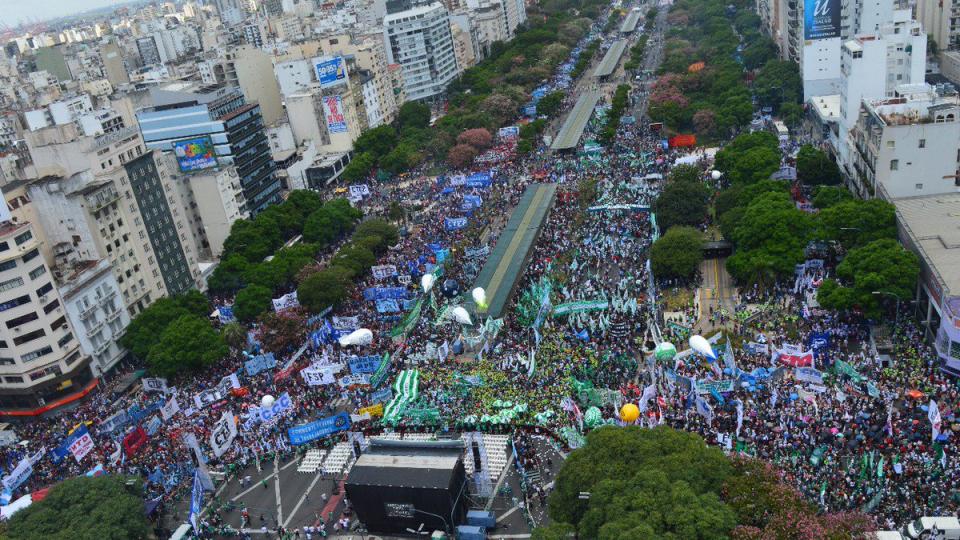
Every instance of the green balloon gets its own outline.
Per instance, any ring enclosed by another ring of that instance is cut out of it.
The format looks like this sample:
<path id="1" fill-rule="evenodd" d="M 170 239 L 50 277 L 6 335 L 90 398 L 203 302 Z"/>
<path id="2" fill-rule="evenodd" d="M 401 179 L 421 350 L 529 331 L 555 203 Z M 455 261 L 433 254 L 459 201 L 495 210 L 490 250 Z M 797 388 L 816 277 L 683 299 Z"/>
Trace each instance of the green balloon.
<path id="1" fill-rule="evenodd" d="M 677 352 L 675 346 L 667 342 L 661 342 L 655 349 L 654 353 L 657 360 L 663 362 L 671 360 L 676 356 Z"/>

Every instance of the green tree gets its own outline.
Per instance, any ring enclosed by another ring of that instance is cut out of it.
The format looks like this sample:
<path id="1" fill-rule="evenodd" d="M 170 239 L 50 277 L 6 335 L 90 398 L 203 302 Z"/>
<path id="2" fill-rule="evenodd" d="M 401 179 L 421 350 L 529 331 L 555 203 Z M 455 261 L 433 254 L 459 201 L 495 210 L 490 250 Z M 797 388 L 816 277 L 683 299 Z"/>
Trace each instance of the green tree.
<path id="1" fill-rule="evenodd" d="M 370 152 L 371 156 L 381 157 L 389 153 L 398 142 L 398 138 L 395 129 L 390 125 L 386 124 L 365 131 L 358 137 L 354 144 L 354 152 L 359 153 Z"/>
<path id="2" fill-rule="evenodd" d="M 695 275 L 703 259 L 703 235 L 696 229 L 691 227 L 673 226 L 651 246 L 651 264 L 655 277 L 664 278 L 689 279 Z"/>
<path id="3" fill-rule="evenodd" d="M 795 265 L 804 260 L 804 251 L 813 229 L 813 221 L 809 214 L 797 209 L 787 193 L 769 192 L 755 198 L 744 210 L 729 239 L 736 244 L 736 252 L 727 261 L 727 267 L 733 277 L 742 283 L 751 284 L 771 285 L 775 280 L 793 275 Z"/>
<path id="4" fill-rule="evenodd" d="M 565 94 L 561 91 L 555 91 L 547 94 L 537 103 L 536 109 L 539 116 L 544 116 L 551 119 L 556 113 L 560 111 Z"/>
<path id="5" fill-rule="evenodd" d="M 822 210 L 844 201 L 853 199 L 853 197 L 849 190 L 843 186 L 817 186 L 813 192 L 812 202 L 815 207 Z"/>
<path id="6" fill-rule="evenodd" d="M 224 242 L 222 258 L 228 258 L 236 253 L 251 263 L 258 263 L 271 254 L 278 246 L 282 244 L 281 233 L 276 223 L 269 219 L 257 219 L 253 221 L 247 220 L 238 220 L 232 225 L 230 233 Z"/>
<path id="7" fill-rule="evenodd" d="M 764 64 L 758 72 L 753 84 L 754 92 L 762 105 L 772 107 L 778 112 L 782 103 L 800 103 L 802 96 L 802 81 L 800 77 L 798 65 L 793 62 L 774 59 Z"/>
<path id="8" fill-rule="evenodd" d="M 243 349 L 247 342 L 247 330 L 245 326 L 238 322 L 232 322 L 223 326 L 221 332 L 227 345 L 235 349 Z"/>
<path id="9" fill-rule="evenodd" d="M 677 182 L 668 182 L 660 195 L 655 201 L 652 208 L 656 214 L 658 224 L 662 230 L 667 230 L 676 225 L 684 225 L 695 226 L 700 224 L 704 221 L 711 192 L 709 188 L 700 182 L 679 181 Z"/>
<path id="10" fill-rule="evenodd" d="M 766 179 L 779 168 L 779 144 L 776 136 L 768 132 L 760 131 L 739 135 L 717 153 L 715 159 L 715 167 L 724 173 L 726 179 L 733 183 L 749 183 Z M 761 151 L 750 154 L 753 149 Z"/>
<path id="11" fill-rule="evenodd" d="M 185 315 L 190 315 L 203 318 L 207 316 L 211 310 L 208 301 L 199 292 L 191 291 L 191 293 L 176 297 L 161 298 L 145 309 L 130 322 L 121 340 L 121 345 L 139 359 L 146 359 L 156 342 L 157 338 L 172 322 Z"/>
<path id="12" fill-rule="evenodd" d="M 367 247 L 355 244 L 351 244 L 340 249 L 336 254 L 331 262 L 332 265 L 341 267 L 347 269 L 353 277 L 365 275 L 377 261 L 373 252 Z"/>
<path id="13" fill-rule="evenodd" d="M 248 285 L 236 295 L 234 305 L 234 313 L 238 320 L 245 323 L 249 323 L 253 321 L 263 313 L 269 310 L 272 305 L 273 289 L 260 285 Z"/>
<path id="14" fill-rule="evenodd" d="M 313 274 L 306 278 L 298 287 L 298 299 L 302 306 L 312 313 L 319 313 L 329 307 L 338 307 L 346 299 L 351 281 L 350 271 L 341 267 L 333 266 Z"/>
<path id="15" fill-rule="evenodd" d="M 208 288 L 213 292 L 220 292 L 227 293 L 237 291 L 244 285 L 243 276 L 251 267 L 251 263 L 240 254 L 234 254 L 221 259 L 221 260 L 208 280 Z"/>
<path id="16" fill-rule="evenodd" d="M 798 180 L 808 186 L 821 185 L 834 185 L 840 183 L 840 170 L 834 161 L 824 152 L 809 145 L 803 145 L 800 149 L 796 158 L 797 176 Z"/>
<path id="17" fill-rule="evenodd" d="M 572 524 L 583 538 L 717 538 L 735 526 L 734 516 L 719 500 L 720 489 L 732 470 L 724 454 L 717 447 L 708 447 L 698 435 L 662 426 L 652 429 L 631 426 L 626 428 L 604 427 L 589 432 L 586 446 L 573 451 L 564 463 L 556 480 L 556 487 L 549 500 L 549 514 L 554 522 Z M 580 499 L 580 492 L 590 492 L 589 500 Z"/>
<path id="18" fill-rule="evenodd" d="M 211 325 L 209 320 L 193 315 L 184 315 L 171 323 L 160 335 L 155 347 L 151 348 L 147 361 L 151 372 L 165 376 L 171 376 L 188 371 L 194 371 L 210 367 L 229 353 L 229 349 L 223 338 Z"/>
<path id="19" fill-rule="evenodd" d="M 886 238 L 873 241 L 861 247 L 852 249 L 838 266 L 836 272 L 838 280 L 829 279 L 825 281 L 818 292 L 818 302 L 830 310 L 861 309 L 867 316 L 874 317 L 880 316 L 882 304 L 893 305 L 895 296 L 904 301 L 912 297 L 919 274 L 919 261 L 916 255 L 902 247 L 896 239 Z"/>
<path id="20" fill-rule="evenodd" d="M 887 238 L 896 239 L 897 232 L 895 207 L 890 203 L 877 199 L 868 200 L 850 199 L 835 204 L 822 210 L 816 215 L 817 237 L 823 240 L 837 240 L 847 250 L 867 244 L 875 240 Z"/>
<path id="21" fill-rule="evenodd" d="M 350 163 L 344 169 L 341 176 L 347 182 L 356 182 L 367 178 L 371 171 L 376 165 L 376 157 L 370 152 L 355 153 Z"/>
<path id="22" fill-rule="evenodd" d="M 398 121 L 402 132 L 409 128 L 428 128 L 431 116 L 430 108 L 426 105 L 415 101 L 408 101 L 401 106 L 398 113 Z"/>
<path id="23" fill-rule="evenodd" d="M 68 479 L 54 485 L 45 498 L 16 513 L 8 522 L 4 533 L 0 534 L 0 538 L 23 540 L 64 540 L 85 539 L 120 540 L 150 538 L 150 528 L 143 511 L 142 481 L 138 478 L 112 474 L 98 477 L 81 476 Z"/>
<path id="24" fill-rule="evenodd" d="M 354 233 L 353 239 L 355 242 L 368 237 L 376 238 L 377 243 L 370 248 L 377 254 L 382 254 L 390 246 L 396 245 L 399 240 L 399 232 L 396 226 L 380 218 L 367 219 L 359 225 Z"/>

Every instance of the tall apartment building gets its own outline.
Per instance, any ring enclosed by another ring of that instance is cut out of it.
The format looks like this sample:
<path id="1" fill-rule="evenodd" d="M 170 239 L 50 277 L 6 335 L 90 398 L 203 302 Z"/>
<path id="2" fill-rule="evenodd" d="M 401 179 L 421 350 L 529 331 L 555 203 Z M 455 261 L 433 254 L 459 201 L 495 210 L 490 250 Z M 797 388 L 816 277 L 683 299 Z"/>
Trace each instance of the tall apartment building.
<path id="1" fill-rule="evenodd" d="M 34 179 L 28 186 L 27 193 L 36 208 L 42 229 L 50 243 L 55 266 L 69 265 L 77 261 L 107 259 L 121 288 L 123 304 L 133 317 L 158 298 L 171 294 L 166 282 L 179 283 L 183 266 L 172 267 L 166 257 L 155 252 L 151 239 L 156 237 L 157 216 L 153 214 L 148 218 L 141 213 L 140 200 L 146 177 L 152 175 L 152 170 L 141 174 L 152 154 L 146 147 L 136 127 L 125 127 L 110 134 L 94 137 L 79 135 L 74 125 L 64 125 L 27 133 L 27 140 L 35 163 L 28 169 Z M 178 242 L 164 249 L 181 249 L 195 281 L 199 277 L 199 269 L 190 261 L 196 257 L 190 245 Z"/>
<path id="2" fill-rule="evenodd" d="M 175 142 L 209 137 L 215 152 L 215 166 L 235 165 L 243 188 L 247 211 L 254 215 L 272 204 L 280 201 L 282 185 L 275 173 L 275 164 L 272 159 L 259 105 L 246 102 L 240 88 L 228 87 L 204 94 L 184 92 L 151 91 L 151 102 L 155 105 L 136 112 L 147 148 L 171 152 Z"/>
<path id="3" fill-rule="evenodd" d="M 960 192 L 960 99 L 953 88 L 934 87 L 924 84 L 899 86 L 893 97 L 863 101 L 856 124 L 851 131 L 853 174 L 850 179 L 851 188 L 860 196 L 866 198 L 878 197 L 886 200 Z"/>
<path id="4" fill-rule="evenodd" d="M 925 31 L 935 42 L 940 50 L 944 51 L 960 49 L 960 1 L 950 0 L 916 0 L 916 18 L 922 24 Z"/>
<path id="5" fill-rule="evenodd" d="M 23 222 L 15 223 L 9 220 L 9 213 L 4 212 L 7 218 L 0 226 L 0 318 L 4 322 L 0 327 L 0 407 L 7 409 L 33 409 L 93 384 L 89 357 L 83 354 L 66 315 L 63 303 L 53 283 L 53 278 L 39 252 L 40 239 L 31 223 Z"/>
<path id="6" fill-rule="evenodd" d="M 137 38 L 136 45 L 141 61 L 144 66 L 158 65 L 166 63 L 168 61 L 165 50 L 157 41 L 157 35 L 144 36 L 146 37 Z"/>
<path id="7" fill-rule="evenodd" d="M 926 37 L 919 24 L 909 18 L 909 11 L 898 10 L 892 23 L 885 24 L 877 34 L 863 34 L 843 44 L 841 60 L 841 74 L 839 132 L 840 147 L 838 151 L 840 162 L 848 177 L 853 176 L 850 158 L 851 142 L 848 138 L 850 129 L 858 119 L 861 101 L 894 96 L 897 86 L 922 84 L 925 77 Z"/>
<path id="8" fill-rule="evenodd" d="M 400 64 L 403 68 L 403 78 L 406 97 L 409 100 L 421 100 L 439 96 L 446 90 L 447 86 L 459 73 L 447 9 L 439 1 L 426 5 L 419 5 L 388 14 L 384 17 L 384 36 L 388 62 Z"/>

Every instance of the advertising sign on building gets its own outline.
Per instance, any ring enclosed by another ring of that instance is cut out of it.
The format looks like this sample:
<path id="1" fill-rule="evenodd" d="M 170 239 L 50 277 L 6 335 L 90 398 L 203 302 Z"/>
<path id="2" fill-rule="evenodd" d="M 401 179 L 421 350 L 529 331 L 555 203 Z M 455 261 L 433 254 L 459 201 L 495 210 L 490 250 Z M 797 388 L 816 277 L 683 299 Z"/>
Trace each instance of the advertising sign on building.
<path id="1" fill-rule="evenodd" d="M 804 40 L 815 40 L 840 37 L 841 13 L 841 5 L 840 0 L 805 0 L 804 11 Z"/>
<path id="2" fill-rule="evenodd" d="M 342 99 L 339 95 L 336 96 L 323 96 L 323 107 L 327 125 L 328 132 L 331 134 L 347 132 L 347 126 L 343 112 Z"/>
<path id="3" fill-rule="evenodd" d="M 210 137 L 199 137 L 190 139 L 173 142 L 173 148 L 180 170 L 184 172 L 190 172 L 202 170 L 218 166 L 213 143 Z"/>
<path id="4" fill-rule="evenodd" d="M 345 62 L 343 56 L 337 56 L 333 57 L 318 57 L 314 59 L 314 64 L 317 78 L 321 88 L 327 88 L 346 83 L 347 79 L 347 72 Z"/>

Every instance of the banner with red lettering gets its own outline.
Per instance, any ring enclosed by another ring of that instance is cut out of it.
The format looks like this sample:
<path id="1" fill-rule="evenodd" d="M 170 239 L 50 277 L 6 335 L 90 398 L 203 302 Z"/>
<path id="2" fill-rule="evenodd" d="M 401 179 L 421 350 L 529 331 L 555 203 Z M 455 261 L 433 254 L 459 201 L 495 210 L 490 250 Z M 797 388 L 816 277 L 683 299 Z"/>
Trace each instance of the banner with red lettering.
<path id="1" fill-rule="evenodd" d="M 812 350 L 803 350 L 797 345 L 785 344 L 777 352 L 778 358 L 781 364 L 792 367 L 814 367 L 814 356 Z"/>

